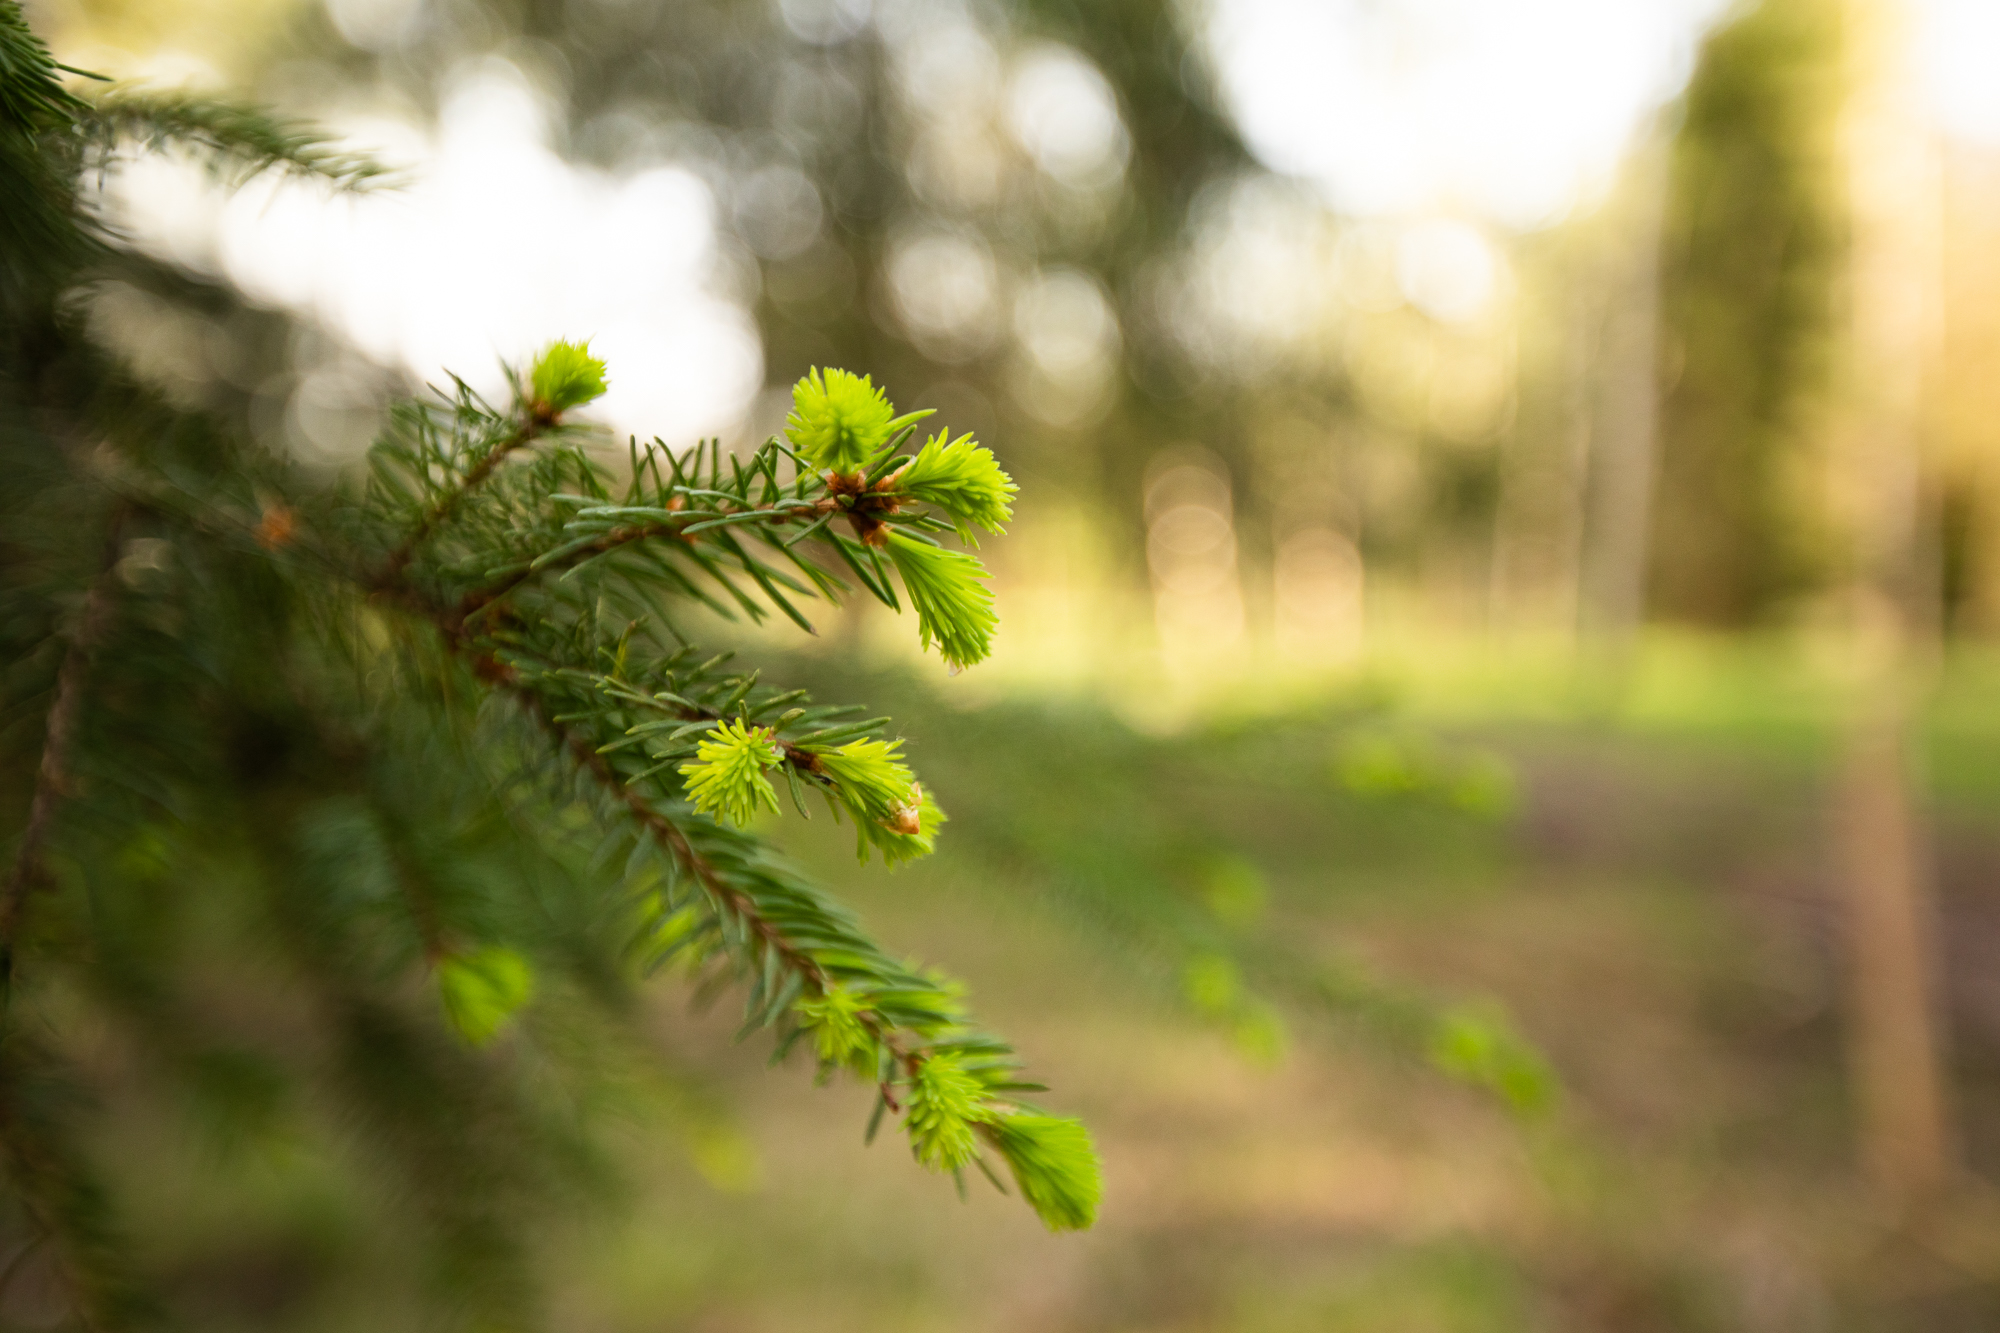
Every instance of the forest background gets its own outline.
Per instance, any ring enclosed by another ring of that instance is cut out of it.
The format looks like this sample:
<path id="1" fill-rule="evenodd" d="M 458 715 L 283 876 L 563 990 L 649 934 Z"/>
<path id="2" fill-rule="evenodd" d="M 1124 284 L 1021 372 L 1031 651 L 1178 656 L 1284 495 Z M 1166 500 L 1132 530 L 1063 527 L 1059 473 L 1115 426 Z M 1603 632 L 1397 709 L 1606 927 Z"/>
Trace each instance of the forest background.
<path id="1" fill-rule="evenodd" d="M 572 0 L 43 0 L 28 9 L 66 64 L 164 85 L 236 89 L 344 132 L 405 177 L 357 199 L 270 181 L 226 193 L 191 162 L 147 162 L 106 178 L 107 208 L 166 269 L 91 293 L 91 327 L 160 387 L 331 471 L 357 461 L 390 398 L 450 369 L 482 384 L 553 336 L 591 336 L 614 370 L 601 415 L 616 429 L 750 448 L 781 425 L 788 385 L 813 365 L 852 366 L 992 445 L 1022 484 L 1019 525 L 991 554 L 1003 625 L 992 662 L 950 680 L 859 609 L 788 663 L 799 679 L 888 705 L 953 803 L 945 851 L 883 883 L 857 879 L 824 829 L 785 832 L 897 945 L 950 961 L 1097 1129 L 1108 1178 L 1100 1228 L 1073 1238 L 864 1156 L 840 1090 L 792 1086 L 663 985 L 656 1036 L 671 1077 L 651 1090 L 611 1216 L 549 1223 L 562 1328 L 1700 1329 L 1987 1328 L 2000 1318 L 2000 890 L 2000 661 L 2000 112 L 1981 89 L 2000 37 L 1977 3 L 1223 5 Z M 106 1132 L 159 1182 L 138 1213 L 218 1326 L 340 1326 L 312 1276 L 365 1250 L 299 1201 L 258 1197 L 254 1165 L 189 1175 L 157 1125 Z M 6 1288 L 12 1320 L 52 1322 L 32 1281 Z M 193 314 L 172 271 L 237 292 Z"/>

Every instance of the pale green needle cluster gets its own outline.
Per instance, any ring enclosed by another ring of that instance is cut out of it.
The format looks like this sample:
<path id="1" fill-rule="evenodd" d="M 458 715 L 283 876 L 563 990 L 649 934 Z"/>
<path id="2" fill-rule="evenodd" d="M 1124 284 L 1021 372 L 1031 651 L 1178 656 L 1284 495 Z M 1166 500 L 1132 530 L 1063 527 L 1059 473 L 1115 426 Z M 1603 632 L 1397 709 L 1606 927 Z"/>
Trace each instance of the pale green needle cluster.
<path id="1" fill-rule="evenodd" d="M 1007 1160 L 1023 1196 L 1051 1230 L 1082 1230 L 1092 1226 L 1102 1197 L 1100 1162 L 1086 1126 L 1078 1119 L 1029 1113 L 995 1115 L 985 1126 L 986 1135 Z"/>
<path id="2" fill-rule="evenodd" d="M 931 414 L 927 410 L 898 418 L 884 391 L 874 386 L 870 378 L 838 369 L 812 370 L 793 387 L 794 411 L 787 417 L 786 434 L 796 452 L 811 465 L 844 474 L 856 472 L 893 441 L 900 430 Z"/>
<path id="3" fill-rule="evenodd" d="M 933 1170 L 959 1172 L 968 1164 L 987 1169 L 980 1157 L 980 1138 L 997 1150 L 1009 1166 L 1025 1198 L 1052 1231 L 1085 1229 L 1093 1224 L 1102 1194 L 1101 1165 L 1088 1131 L 1080 1121 L 1023 1110 L 991 1099 L 965 1057 L 942 1049 L 930 1053 L 912 1076 L 905 1126 L 916 1160 Z"/>
<path id="4" fill-rule="evenodd" d="M 784 756 L 770 729 L 749 727 L 740 719 L 716 727 L 698 747 L 696 760 L 679 767 L 690 799 L 700 813 L 721 817 L 740 826 L 749 824 L 760 808 L 779 809 L 775 790 L 764 771 L 783 762 Z"/>
<path id="5" fill-rule="evenodd" d="M 985 1099 L 983 1086 L 965 1069 L 959 1057 L 949 1052 L 936 1052 L 924 1059 L 912 1080 L 906 1113 L 906 1129 L 917 1161 L 934 1170 L 956 1171 L 971 1163 L 979 1153 L 974 1125 L 992 1118 L 995 1113 Z"/>
<path id="6" fill-rule="evenodd" d="M 941 431 L 925 444 L 913 460 L 891 478 L 891 487 L 896 495 L 938 507 L 950 517 L 961 540 L 976 547 L 975 526 L 995 535 L 1004 533 L 1004 524 L 1012 519 L 1011 498 L 1019 489 L 988 448 L 978 444 L 969 433 L 947 443 L 948 432 Z"/>
<path id="7" fill-rule="evenodd" d="M 591 402 L 605 393 L 608 386 L 605 363 L 590 354 L 588 342 L 557 341 L 550 344 L 536 360 L 530 375 L 531 402 L 538 410 L 551 416 Z"/>
<path id="8" fill-rule="evenodd" d="M 886 548 L 905 585 L 918 616 L 920 641 L 927 649 L 935 641 L 941 658 L 955 671 L 976 664 L 990 655 L 992 635 L 998 624 L 992 592 L 983 581 L 989 576 L 978 560 L 962 552 L 951 551 L 896 530 L 887 536 Z"/>
<path id="9" fill-rule="evenodd" d="M 859 1016 L 869 1011 L 868 999 L 849 988 L 834 983 L 818 996 L 800 998 L 795 1008 L 813 1037 L 816 1054 L 823 1066 L 849 1068 L 865 1076 L 873 1076 L 876 1060 L 876 1044 Z"/>

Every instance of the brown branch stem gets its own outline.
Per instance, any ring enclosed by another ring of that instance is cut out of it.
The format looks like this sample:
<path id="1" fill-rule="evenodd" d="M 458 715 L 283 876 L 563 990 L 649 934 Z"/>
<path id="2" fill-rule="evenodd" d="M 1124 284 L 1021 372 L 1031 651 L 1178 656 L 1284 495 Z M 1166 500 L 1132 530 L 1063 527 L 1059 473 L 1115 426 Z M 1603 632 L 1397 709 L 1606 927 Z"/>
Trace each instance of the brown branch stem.
<path id="1" fill-rule="evenodd" d="M 26 824 L 10 872 L 0 891 L 0 1004 L 11 988 L 14 948 L 27 898 L 43 877 L 42 853 L 60 802 L 75 791 L 70 763 L 82 701 L 85 679 L 92 656 L 111 625 L 117 564 L 129 508 L 121 505 L 110 518 L 98 575 L 88 591 L 59 668 Z"/>

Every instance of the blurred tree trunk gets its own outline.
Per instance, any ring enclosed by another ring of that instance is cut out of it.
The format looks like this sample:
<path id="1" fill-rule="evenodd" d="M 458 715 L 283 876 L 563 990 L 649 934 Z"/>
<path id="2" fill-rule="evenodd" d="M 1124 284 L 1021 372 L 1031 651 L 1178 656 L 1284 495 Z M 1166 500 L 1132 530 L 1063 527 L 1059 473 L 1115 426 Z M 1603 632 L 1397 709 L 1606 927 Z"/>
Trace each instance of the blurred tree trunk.
<path id="1" fill-rule="evenodd" d="M 1650 135 L 1633 156 L 1628 200 L 1629 238 L 1611 283 L 1612 295 L 1603 326 L 1603 372 L 1594 412 L 1587 496 L 1586 543 L 1582 556 L 1579 617 L 1587 649 L 1610 665 L 1618 663 L 1643 616 L 1660 410 L 1661 247 L 1668 181 L 1668 144 L 1660 135 Z"/>
<path id="2" fill-rule="evenodd" d="M 1846 759 L 1836 813 L 1845 868 L 1851 980 L 1851 1039 L 1864 1164 L 1893 1205 L 1907 1212 L 1935 1198 L 1949 1182 L 1953 1169 L 1927 838 L 1912 783 L 1910 730 L 1917 688 L 1936 650 L 1938 585 L 1925 516 L 1922 435 L 1924 382 L 1941 334 L 1941 185 L 1937 147 L 1923 119 L 1909 46 L 1909 16 L 1902 0 L 1850 0 L 1848 43 L 1854 76 L 1844 129 L 1852 212 L 1852 440 L 1843 469 L 1853 536 L 1852 613 L 1856 673 Z"/>

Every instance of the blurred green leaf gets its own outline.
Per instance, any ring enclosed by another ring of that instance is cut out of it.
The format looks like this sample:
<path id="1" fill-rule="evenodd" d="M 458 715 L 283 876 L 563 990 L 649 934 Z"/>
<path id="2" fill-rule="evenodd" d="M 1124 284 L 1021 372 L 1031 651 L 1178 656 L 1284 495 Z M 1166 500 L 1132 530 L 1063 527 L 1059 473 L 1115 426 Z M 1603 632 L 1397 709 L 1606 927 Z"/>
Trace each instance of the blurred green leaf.
<path id="1" fill-rule="evenodd" d="M 1554 1105 L 1558 1084 L 1542 1053 L 1520 1036 L 1504 1013 L 1488 1005 L 1473 1005 L 1452 1010 L 1441 1017 L 1430 1041 L 1429 1058 L 1440 1071 L 1469 1084 L 1493 1092 L 1518 1114 L 1529 1117 L 1544 1114 Z"/>
<path id="2" fill-rule="evenodd" d="M 503 946 L 486 946 L 469 953 L 448 956 L 437 965 L 437 979 L 445 1012 L 455 1030 L 472 1046 L 486 1045 L 528 1000 L 534 992 L 534 976 L 528 961 L 518 953 Z"/>

